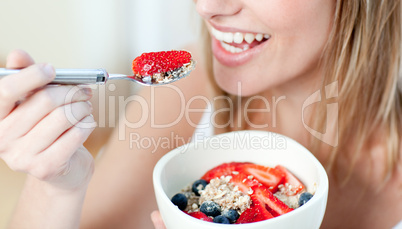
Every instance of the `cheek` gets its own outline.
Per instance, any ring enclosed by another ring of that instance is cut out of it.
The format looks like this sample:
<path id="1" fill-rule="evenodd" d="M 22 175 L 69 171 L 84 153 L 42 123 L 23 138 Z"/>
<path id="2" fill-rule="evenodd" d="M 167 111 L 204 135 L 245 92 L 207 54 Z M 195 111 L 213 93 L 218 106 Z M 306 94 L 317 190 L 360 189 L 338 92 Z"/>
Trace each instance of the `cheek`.
<path id="1" fill-rule="evenodd" d="M 273 75 L 283 79 L 288 79 L 304 75 L 309 74 L 316 69 L 319 59 L 326 44 L 330 31 L 334 6 L 330 3 L 334 0 L 310 0 L 306 1 L 300 0 L 296 0 L 288 1 L 284 0 L 276 6 L 272 6 L 272 13 L 260 12 L 260 15 L 266 15 L 264 20 L 268 29 L 272 31 L 272 38 L 269 45 L 262 55 L 262 62 L 266 63 L 268 75 Z M 279 2 L 279 0 L 275 1 L 272 2 Z"/>
<path id="2" fill-rule="evenodd" d="M 276 45 L 289 46 L 300 46 L 306 48 L 312 48 L 316 46 L 322 46 L 326 40 L 331 26 L 332 18 L 334 11 L 334 4 L 335 0 L 273 0 L 266 3 L 265 7 L 255 8 L 254 10 L 256 14 L 275 38 Z"/>
<path id="3" fill-rule="evenodd" d="M 328 19 L 332 17 L 334 11 L 336 0 L 273 0 L 265 2 L 267 3 L 263 6 L 254 5 L 253 10 L 257 16 L 258 14 L 260 18 L 264 18 L 265 22 L 273 29 L 290 29 L 299 28 L 299 30 L 303 30 L 307 26 L 318 23 L 328 21 Z"/>
<path id="4" fill-rule="evenodd" d="M 333 0 L 273 0 L 269 2 L 269 6 L 264 6 L 253 10 L 259 17 L 255 19 L 265 23 L 266 30 L 271 32 L 272 36 L 269 44 L 259 56 L 243 66 L 238 66 L 234 68 L 229 68 L 220 64 L 218 61 L 214 60 L 214 73 L 217 84 L 224 90 L 231 94 L 240 94 L 246 96 L 256 94 L 262 91 L 276 87 L 288 82 L 296 78 L 304 80 L 310 80 L 307 76 L 315 73 L 319 59 L 328 37 L 331 21 L 331 4 L 325 5 L 326 3 Z M 263 11 L 263 9 L 273 9 Z"/>

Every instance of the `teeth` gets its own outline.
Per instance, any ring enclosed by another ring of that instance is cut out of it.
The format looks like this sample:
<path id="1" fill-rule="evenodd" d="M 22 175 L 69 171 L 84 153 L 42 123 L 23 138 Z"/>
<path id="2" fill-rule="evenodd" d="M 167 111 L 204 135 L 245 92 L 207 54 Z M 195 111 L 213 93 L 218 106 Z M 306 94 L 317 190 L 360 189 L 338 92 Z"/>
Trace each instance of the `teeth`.
<path id="1" fill-rule="evenodd" d="M 228 43 L 232 43 L 234 38 L 234 37 L 233 33 L 223 33 L 223 41 L 227 42 Z"/>
<path id="2" fill-rule="evenodd" d="M 246 42 L 250 44 L 254 41 L 255 37 L 254 35 L 250 33 L 246 33 L 246 34 L 244 38 Z"/>
<path id="3" fill-rule="evenodd" d="M 257 41 L 261 41 L 263 39 L 263 35 L 261 34 L 257 34 L 255 37 L 255 38 Z"/>
<path id="4" fill-rule="evenodd" d="M 215 38 L 218 40 L 223 40 L 224 35 L 223 32 L 216 30 L 215 29 L 214 34 Z"/>
<path id="5" fill-rule="evenodd" d="M 243 41 L 243 34 L 239 32 L 236 32 L 234 35 L 234 42 L 238 44 L 241 44 Z"/>
<path id="6" fill-rule="evenodd" d="M 269 39 L 271 35 L 258 33 L 258 34 L 247 33 L 235 32 L 237 33 L 225 32 L 219 31 L 212 27 L 211 32 L 212 34 L 217 40 L 222 41 L 226 43 L 233 43 L 240 44 L 244 42 L 245 41 L 249 44 L 250 44 L 255 40 L 259 42 L 262 41 L 265 37 L 265 39 Z M 242 49 L 237 48 L 240 50 Z"/>
<path id="7" fill-rule="evenodd" d="M 236 47 L 233 46 L 221 41 L 221 43 L 220 41 L 222 47 L 227 51 L 233 53 L 239 53 L 247 50 L 250 48 L 247 46 L 246 45 L 243 49 Z"/>

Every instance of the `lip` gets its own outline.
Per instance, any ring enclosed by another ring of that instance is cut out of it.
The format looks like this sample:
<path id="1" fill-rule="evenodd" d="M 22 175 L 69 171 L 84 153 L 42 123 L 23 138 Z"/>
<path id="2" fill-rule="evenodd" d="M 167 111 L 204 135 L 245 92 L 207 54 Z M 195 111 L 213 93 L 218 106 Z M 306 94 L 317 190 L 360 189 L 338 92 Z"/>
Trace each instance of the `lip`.
<path id="1" fill-rule="evenodd" d="M 212 51 L 215 58 L 222 64 L 229 67 L 233 67 L 246 64 L 256 57 L 264 48 L 268 43 L 269 39 L 258 45 L 245 51 L 238 53 L 232 53 L 224 49 L 221 45 L 221 41 L 217 40 L 211 33 L 212 45 Z M 230 32 L 243 32 L 245 31 L 231 29 L 215 26 L 213 26 L 217 29 L 221 31 Z"/>

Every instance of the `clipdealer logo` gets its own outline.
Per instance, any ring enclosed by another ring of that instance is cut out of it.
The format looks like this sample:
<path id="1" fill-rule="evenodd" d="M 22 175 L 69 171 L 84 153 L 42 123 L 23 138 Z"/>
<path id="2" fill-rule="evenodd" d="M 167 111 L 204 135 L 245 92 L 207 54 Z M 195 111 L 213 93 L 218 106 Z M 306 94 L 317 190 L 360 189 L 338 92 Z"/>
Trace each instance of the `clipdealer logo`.
<path id="1" fill-rule="evenodd" d="M 79 128 L 110 127 L 118 127 L 118 139 L 124 141 L 128 137 L 127 132 L 127 128 L 135 130 L 145 125 L 148 121 L 152 128 L 161 129 L 172 127 L 178 123 L 183 117 L 193 128 L 198 128 L 211 125 L 215 127 L 219 125 L 212 118 L 221 112 L 227 111 L 227 109 L 219 110 L 212 110 L 213 103 L 220 100 L 223 100 L 229 103 L 231 108 L 235 106 L 234 102 L 227 97 L 217 96 L 212 101 L 208 98 L 201 96 L 196 96 L 187 101 L 182 91 L 173 85 L 167 85 L 159 90 L 170 90 L 181 105 L 179 110 L 177 110 L 177 117 L 167 123 L 157 123 L 155 118 L 156 108 L 156 89 L 152 88 L 150 92 L 150 101 L 136 94 L 127 97 L 123 96 L 106 96 L 106 91 L 106 90 L 113 91 L 117 88 L 113 83 L 106 86 L 98 87 L 98 97 L 99 103 L 97 107 L 99 115 L 98 122 L 86 123 L 79 123 Z M 338 102 L 332 102 L 338 95 L 338 81 L 325 86 L 324 90 L 318 90 L 309 96 L 303 103 L 301 115 L 302 123 L 305 129 L 314 137 L 329 145 L 336 147 L 338 144 Z M 269 114 L 270 119 L 269 122 L 262 125 L 253 123 L 246 114 L 244 118 L 247 124 L 256 129 L 264 128 L 270 125 L 273 129 L 277 127 L 277 114 L 278 106 L 287 99 L 286 96 L 274 97 L 270 99 L 259 96 L 252 96 L 245 101 L 247 112 L 260 112 Z M 326 106 L 326 118 L 325 129 L 322 133 L 310 127 L 306 121 L 305 110 L 311 105 L 318 103 Z M 67 104 L 65 111 L 66 116 L 71 123 L 78 123 L 75 117 L 71 104 L 73 97 L 78 91 L 80 87 L 74 87 L 67 95 L 65 99 Z M 134 121 L 130 120 L 125 111 L 129 103 L 137 103 L 141 109 L 138 110 L 140 119 Z M 205 113 L 203 112 L 211 113 L 211 117 L 208 122 L 201 125 L 192 121 L 190 117 L 190 113 Z M 247 142 L 254 141 L 263 143 L 262 147 L 273 147 L 268 145 L 268 139 L 262 139 L 258 140 L 241 138 L 235 140 L 244 146 Z M 240 116 L 235 119 L 231 109 L 230 119 L 225 125 L 235 125 L 241 123 Z M 192 109 L 191 106 L 196 101 L 206 103 L 206 109 Z M 259 109 L 253 109 L 248 106 L 253 102 L 258 100 L 266 106 Z M 145 139 L 144 143 L 147 141 L 157 145 L 161 142 L 165 142 L 167 139 Z M 189 139 L 181 139 L 173 138 L 174 142 L 180 141 L 184 143 L 189 142 Z M 130 139 L 134 137 L 134 142 L 138 141 L 137 134 L 129 135 Z M 241 85 L 239 82 L 238 90 L 241 95 Z M 106 108 L 106 97 L 108 97 L 108 106 Z M 239 107 L 241 100 L 237 101 Z M 198 136 L 192 136 L 193 140 Z M 118 123 L 116 117 L 120 118 Z M 276 148 L 281 148 L 277 144 Z"/>
<path id="2" fill-rule="evenodd" d="M 325 98 L 322 98 L 322 93 L 321 89 L 315 92 L 306 99 L 303 105 L 302 110 L 302 122 L 307 131 L 316 138 L 325 143 L 329 145 L 334 147 L 338 146 L 338 139 L 339 135 L 338 128 L 338 117 L 339 107 L 337 102 L 329 103 L 328 100 L 338 97 L 338 82 L 336 81 L 324 87 L 325 93 Z M 305 109 L 309 106 L 317 102 L 326 103 L 326 130 L 322 133 L 310 127 L 306 124 L 304 113 Z"/>
<path id="3" fill-rule="evenodd" d="M 241 132 L 233 132 L 234 136 L 229 136 L 223 135 L 218 137 L 214 136 L 210 137 L 206 137 L 203 133 L 196 133 L 192 139 L 195 144 L 193 145 L 194 149 L 217 150 L 226 150 L 241 149 L 248 150 L 252 149 L 273 150 L 287 150 L 287 140 L 284 136 L 274 133 L 270 132 L 266 132 L 262 135 L 257 136 L 249 133 L 240 131 Z M 179 147 L 180 152 L 184 154 L 190 145 L 186 144 Z"/>

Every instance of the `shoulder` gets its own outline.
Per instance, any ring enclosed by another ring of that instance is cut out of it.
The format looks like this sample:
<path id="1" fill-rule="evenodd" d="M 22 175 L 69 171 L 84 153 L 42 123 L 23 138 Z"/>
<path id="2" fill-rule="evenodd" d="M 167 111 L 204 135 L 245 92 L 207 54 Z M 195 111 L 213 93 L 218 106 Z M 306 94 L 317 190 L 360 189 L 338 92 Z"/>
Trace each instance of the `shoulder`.
<path id="1" fill-rule="evenodd" d="M 392 141 L 388 138 L 386 134 L 382 133 L 383 134 L 376 134 L 374 138 L 372 138 L 363 153 L 362 156 L 362 160 L 367 162 L 363 164 L 365 164 L 370 170 L 370 175 L 367 179 L 375 184 L 379 184 L 384 183 L 385 186 L 389 185 L 394 186 L 399 186 L 399 188 L 402 188 L 402 145 L 399 143 L 402 142 L 402 137 L 400 137 L 399 141 Z M 367 159 L 363 159 L 364 157 Z"/>

